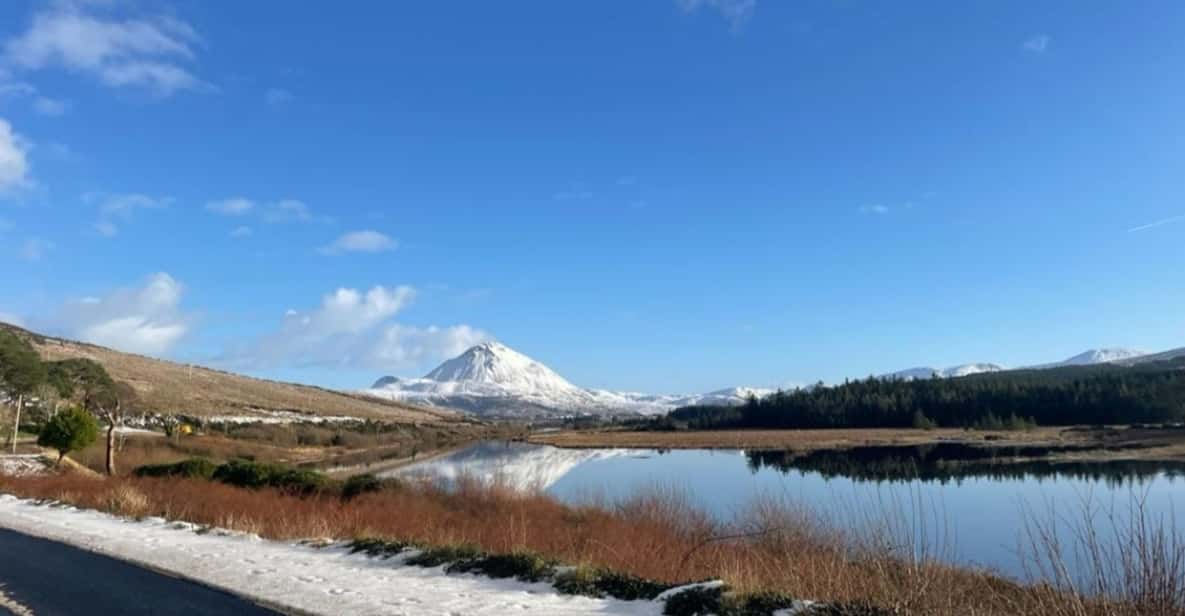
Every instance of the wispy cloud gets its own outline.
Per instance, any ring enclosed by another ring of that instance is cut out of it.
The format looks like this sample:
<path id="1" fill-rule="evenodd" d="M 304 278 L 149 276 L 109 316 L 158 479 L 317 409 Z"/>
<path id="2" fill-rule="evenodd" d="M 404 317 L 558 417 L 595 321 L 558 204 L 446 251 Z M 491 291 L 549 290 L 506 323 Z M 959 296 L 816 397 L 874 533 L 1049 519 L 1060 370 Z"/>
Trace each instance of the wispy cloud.
<path id="1" fill-rule="evenodd" d="M 294 99 L 294 95 L 290 91 L 279 88 L 269 88 L 265 94 L 265 99 L 268 104 L 275 106 L 283 105 L 290 102 Z"/>
<path id="2" fill-rule="evenodd" d="M 247 226 L 239 226 L 232 230 L 229 234 L 230 237 L 235 238 L 243 238 L 250 237 L 253 233 L 252 228 Z"/>
<path id="3" fill-rule="evenodd" d="M 398 245 L 396 241 L 383 233 L 372 230 L 362 230 L 343 234 L 330 244 L 322 247 L 318 250 L 322 255 L 334 256 L 352 252 L 363 253 L 379 253 L 394 250 Z"/>
<path id="4" fill-rule="evenodd" d="M 30 83 L 19 81 L 6 81 L 0 72 L 0 97 L 29 100 L 34 112 L 42 116 L 53 117 L 64 115 L 70 108 L 69 102 L 40 94 L 38 89 Z"/>
<path id="5" fill-rule="evenodd" d="M 0 117 L 0 196 L 15 189 L 27 186 L 31 184 L 30 166 L 27 156 L 29 145 L 12 127 L 6 120 Z"/>
<path id="6" fill-rule="evenodd" d="M 54 242 L 37 237 L 29 237 L 21 245 L 18 252 L 18 256 L 23 260 L 29 262 L 37 262 L 43 260 L 55 247 Z"/>
<path id="7" fill-rule="evenodd" d="M 174 200 L 169 197 L 155 197 L 138 193 L 89 193 L 82 196 L 85 202 L 98 204 L 99 217 L 94 227 L 99 234 L 106 237 L 112 237 L 118 234 L 119 228 L 115 221 L 120 220 L 125 222 L 131 220 L 135 212 L 142 210 L 162 209 L 168 207 Z"/>
<path id="8" fill-rule="evenodd" d="M 1024 50 L 1035 53 L 1042 53 L 1046 51 L 1052 41 L 1051 36 L 1044 34 L 1040 34 L 1032 36 L 1023 42 L 1022 47 Z"/>
<path id="9" fill-rule="evenodd" d="M 688 14 L 695 13 L 703 9 L 708 9 L 716 12 L 729 22 L 730 28 L 734 33 L 739 32 L 752 17 L 756 9 L 757 0 L 676 0 L 681 10 Z"/>
<path id="10" fill-rule="evenodd" d="M 255 208 L 255 203 L 251 200 L 244 197 L 232 197 L 208 202 L 204 205 L 206 210 L 217 214 L 229 216 L 239 216 L 247 214 Z"/>
<path id="11" fill-rule="evenodd" d="M 1177 215 L 1128 229 L 1127 232 L 1130 233 L 1137 232 L 1165 225 L 1177 223 L 1181 222 L 1185 222 L 1185 215 Z"/>
<path id="12" fill-rule="evenodd" d="M 74 73 L 90 75 L 105 85 L 113 87 L 132 86 L 144 88 L 161 98 L 181 90 L 207 90 L 214 89 L 183 66 L 195 59 L 199 36 L 190 25 L 174 17 L 161 15 L 131 16 L 118 14 L 117 8 L 106 3 L 57 2 L 34 15 L 27 30 L 4 43 L 3 63 L 18 69 L 33 70 L 61 68 Z"/>
<path id="13" fill-rule="evenodd" d="M 890 207 L 882 204 L 872 204 L 859 207 L 859 212 L 865 214 L 884 215 L 890 212 Z"/>
<path id="14" fill-rule="evenodd" d="M 315 214 L 307 204 L 295 199 L 284 199 L 268 205 L 264 208 L 262 217 L 264 222 L 272 224 L 297 223 L 332 223 L 334 218 Z"/>

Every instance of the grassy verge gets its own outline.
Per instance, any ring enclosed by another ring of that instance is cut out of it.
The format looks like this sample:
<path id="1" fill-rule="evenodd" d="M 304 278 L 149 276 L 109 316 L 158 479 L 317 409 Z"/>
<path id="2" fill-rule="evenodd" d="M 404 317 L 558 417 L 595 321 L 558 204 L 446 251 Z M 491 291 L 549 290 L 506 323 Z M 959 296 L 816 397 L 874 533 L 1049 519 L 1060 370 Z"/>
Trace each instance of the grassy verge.
<path id="1" fill-rule="evenodd" d="M 269 472 L 229 472 L 194 462 L 191 473 L 156 473 L 167 476 L 93 479 L 67 475 L 0 479 L 0 490 L 26 497 L 52 499 L 127 516 L 155 516 L 253 533 L 269 538 L 353 540 L 355 549 L 377 556 L 399 555 L 408 565 L 443 566 L 455 571 L 551 582 L 560 592 L 645 599 L 673 585 L 705 579 L 724 579 L 726 588 L 705 587 L 667 603 L 673 613 L 768 614 L 798 597 L 826 602 L 824 614 L 988 614 L 1108 616 L 1179 614 L 1185 601 L 1179 582 L 1182 571 L 1164 564 L 1152 567 L 1157 552 L 1184 555 L 1180 547 L 1167 547 L 1164 535 L 1131 536 L 1128 542 L 1144 548 L 1120 553 L 1133 563 L 1127 583 L 1118 578 L 1108 600 L 1082 594 L 1064 583 L 1024 586 L 984 572 L 944 565 L 917 547 L 884 535 L 872 536 L 837 527 L 802 508 L 771 502 L 755 503 L 747 513 L 728 525 L 717 522 L 673 493 L 654 491 L 608 506 L 569 507 L 543 495 L 517 493 L 503 487 L 461 480 L 454 489 L 361 479 L 350 482 L 328 482 L 313 490 L 294 490 L 272 483 Z M 1141 557 L 1146 566 L 1141 578 L 1138 565 Z"/>

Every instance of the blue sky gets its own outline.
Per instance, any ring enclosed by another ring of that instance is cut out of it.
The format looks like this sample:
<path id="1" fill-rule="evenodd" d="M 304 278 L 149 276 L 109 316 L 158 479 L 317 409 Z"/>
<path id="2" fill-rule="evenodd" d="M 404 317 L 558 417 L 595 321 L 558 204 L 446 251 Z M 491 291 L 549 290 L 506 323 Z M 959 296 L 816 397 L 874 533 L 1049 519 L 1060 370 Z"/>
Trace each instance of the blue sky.
<path id="1" fill-rule="evenodd" d="M 381 374 L 417 375 L 473 342 L 492 337 L 535 357 L 581 385 L 658 392 L 828 381 L 909 367 L 990 361 L 1016 366 L 1059 359 L 1093 346 L 1127 346 L 1155 350 L 1185 345 L 1185 10 L 1181 3 L 1035 2 L 906 3 L 649 0 L 645 2 L 170 3 L 146 1 L 4 3 L 0 8 L 0 319 L 147 354 L 338 387 L 364 386 Z"/>

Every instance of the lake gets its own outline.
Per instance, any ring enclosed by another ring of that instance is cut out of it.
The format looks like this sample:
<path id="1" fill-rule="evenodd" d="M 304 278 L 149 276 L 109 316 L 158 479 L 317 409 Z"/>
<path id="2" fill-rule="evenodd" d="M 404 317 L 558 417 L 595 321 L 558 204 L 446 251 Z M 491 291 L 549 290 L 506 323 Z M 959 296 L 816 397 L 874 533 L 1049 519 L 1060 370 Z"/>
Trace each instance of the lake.
<path id="1" fill-rule="evenodd" d="M 464 475 L 487 481 L 497 479 L 523 489 L 542 489 L 566 502 L 578 503 L 596 499 L 617 500 L 653 487 L 681 489 L 696 504 L 722 519 L 729 519 L 759 497 L 783 498 L 807 505 L 840 525 L 860 525 L 889 511 L 942 546 L 948 558 L 959 563 L 985 566 L 1014 577 L 1025 577 L 1018 555 L 1027 519 L 1049 520 L 1051 510 L 1062 516 L 1079 515 L 1086 501 L 1101 515 L 1111 508 L 1126 512 L 1133 495 L 1145 498 L 1147 511 L 1185 530 L 1185 516 L 1175 510 L 1174 500 L 1185 497 L 1185 464 L 1148 461 L 999 464 L 979 450 L 966 450 L 954 443 L 911 447 L 870 447 L 805 454 L 719 450 L 567 449 L 523 443 L 483 442 L 444 456 L 387 472 L 385 476 L 412 477 L 449 481 Z M 1004 451 L 1005 457 L 1036 452 Z M 1058 530 L 1068 534 L 1069 527 L 1063 524 Z"/>

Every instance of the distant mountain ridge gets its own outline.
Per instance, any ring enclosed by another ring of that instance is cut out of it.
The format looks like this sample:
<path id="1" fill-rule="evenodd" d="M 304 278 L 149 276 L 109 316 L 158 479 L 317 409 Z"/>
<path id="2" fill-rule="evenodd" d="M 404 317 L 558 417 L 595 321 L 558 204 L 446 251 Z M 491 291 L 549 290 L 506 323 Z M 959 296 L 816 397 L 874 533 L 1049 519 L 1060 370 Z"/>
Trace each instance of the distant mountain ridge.
<path id="1" fill-rule="evenodd" d="M 1185 347 L 1157 354 L 1149 354 L 1140 350 L 1118 347 L 1090 349 L 1061 361 L 1018 368 L 1019 369 L 1046 369 L 1070 366 L 1082 366 L 1109 363 L 1129 365 L 1162 359 L 1170 359 L 1185 354 Z M 1005 371 L 1010 369 L 998 364 L 985 362 L 965 364 L 944 369 L 925 367 L 910 368 L 882 375 L 881 378 L 910 380 L 935 377 L 944 378 L 952 378 L 976 374 Z"/>
<path id="2" fill-rule="evenodd" d="M 377 397 L 468 411 L 477 415 L 523 417 L 586 414 L 659 414 L 680 406 L 699 404 L 741 404 L 751 395 L 760 397 L 773 392 L 769 389 L 739 387 L 692 395 L 661 395 L 588 389 L 573 384 L 545 365 L 498 342 L 488 342 L 473 347 L 441 364 L 422 378 L 382 377 L 364 392 Z"/>

